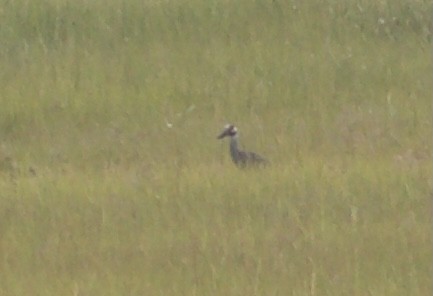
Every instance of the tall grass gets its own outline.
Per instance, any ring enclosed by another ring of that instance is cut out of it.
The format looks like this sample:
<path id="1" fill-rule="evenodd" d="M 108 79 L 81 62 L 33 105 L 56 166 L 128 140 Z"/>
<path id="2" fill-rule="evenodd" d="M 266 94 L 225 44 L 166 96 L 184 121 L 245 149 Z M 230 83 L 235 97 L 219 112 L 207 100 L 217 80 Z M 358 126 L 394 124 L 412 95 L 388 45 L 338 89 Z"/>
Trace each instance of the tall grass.
<path id="1" fill-rule="evenodd" d="M 1 1 L 0 18 L 0 196 L 0 295 L 428 295 L 432 291 L 431 212 L 431 3 L 427 1 L 260 1 L 118 1 L 21 0 Z M 273 165 L 263 170 L 239 170 L 229 161 L 227 144 L 214 138 L 226 122 L 234 122 L 240 130 L 242 144 L 266 156 Z"/>

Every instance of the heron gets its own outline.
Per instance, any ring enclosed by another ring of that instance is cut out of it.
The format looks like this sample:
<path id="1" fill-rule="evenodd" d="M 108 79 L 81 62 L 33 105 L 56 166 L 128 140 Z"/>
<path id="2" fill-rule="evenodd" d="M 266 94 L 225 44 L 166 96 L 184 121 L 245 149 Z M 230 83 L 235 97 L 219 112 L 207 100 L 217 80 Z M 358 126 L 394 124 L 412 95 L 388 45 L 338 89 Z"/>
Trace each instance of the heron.
<path id="1" fill-rule="evenodd" d="M 218 135 L 217 139 L 222 139 L 226 137 L 230 137 L 230 153 L 232 160 L 235 164 L 237 166 L 241 168 L 256 166 L 262 166 L 268 164 L 267 160 L 258 154 L 253 152 L 247 151 L 243 151 L 239 149 L 238 140 L 239 137 L 237 128 L 232 124 L 227 124 L 222 132 Z"/>

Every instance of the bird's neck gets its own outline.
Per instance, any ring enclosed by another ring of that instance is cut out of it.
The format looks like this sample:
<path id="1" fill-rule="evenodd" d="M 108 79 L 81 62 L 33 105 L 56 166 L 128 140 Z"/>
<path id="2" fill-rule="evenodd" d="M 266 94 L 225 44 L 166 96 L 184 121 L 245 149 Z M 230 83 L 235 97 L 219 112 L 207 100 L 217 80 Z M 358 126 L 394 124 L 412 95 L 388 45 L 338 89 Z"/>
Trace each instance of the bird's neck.
<path id="1" fill-rule="evenodd" d="M 232 158 L 235 163 L 237 163 L 238 159 L 238 155 L 239 151 L 238 146 L 238 135 L 237 135 L 230 137 L 230 153 Z"/>

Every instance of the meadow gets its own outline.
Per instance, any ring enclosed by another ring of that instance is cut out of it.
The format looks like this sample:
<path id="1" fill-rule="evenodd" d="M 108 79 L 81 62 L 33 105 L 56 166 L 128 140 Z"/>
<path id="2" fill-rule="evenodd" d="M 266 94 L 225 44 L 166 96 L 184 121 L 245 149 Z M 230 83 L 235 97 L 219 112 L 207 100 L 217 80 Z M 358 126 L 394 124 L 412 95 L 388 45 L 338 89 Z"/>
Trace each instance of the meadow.
<path id="1" fill-rule="evenodd" d="M 0 2 L 0 295 L 432 295 L 432 105 L 432 3 L 425 0 L 298 1 L 270 0 L 25 0 Z M 230 160 L 227 142 L 215 138 L 227 122 L 239 126 L 241 146 L 264 155 L 272 164 L 262 170 L 239 170 Z"/>

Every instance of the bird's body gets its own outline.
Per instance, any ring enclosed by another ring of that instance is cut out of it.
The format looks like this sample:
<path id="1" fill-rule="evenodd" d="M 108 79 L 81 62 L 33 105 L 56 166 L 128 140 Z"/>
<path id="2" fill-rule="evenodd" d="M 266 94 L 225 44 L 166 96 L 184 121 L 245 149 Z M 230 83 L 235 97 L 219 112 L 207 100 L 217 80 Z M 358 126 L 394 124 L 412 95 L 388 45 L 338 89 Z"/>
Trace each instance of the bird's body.
<path id="1" fill-rule="evenodd" d="M 230 137 L 230 154 L 233 161 L 238 167 L 260 166 L 266 165 L 268 162 L 261 156 L 253 152 L 239 150 L 238 139 L 238 135 L 237 128 L 232 125 L 226 125 L 224 131 L 218 136 L 218 140 L 228 136 Z"/>

